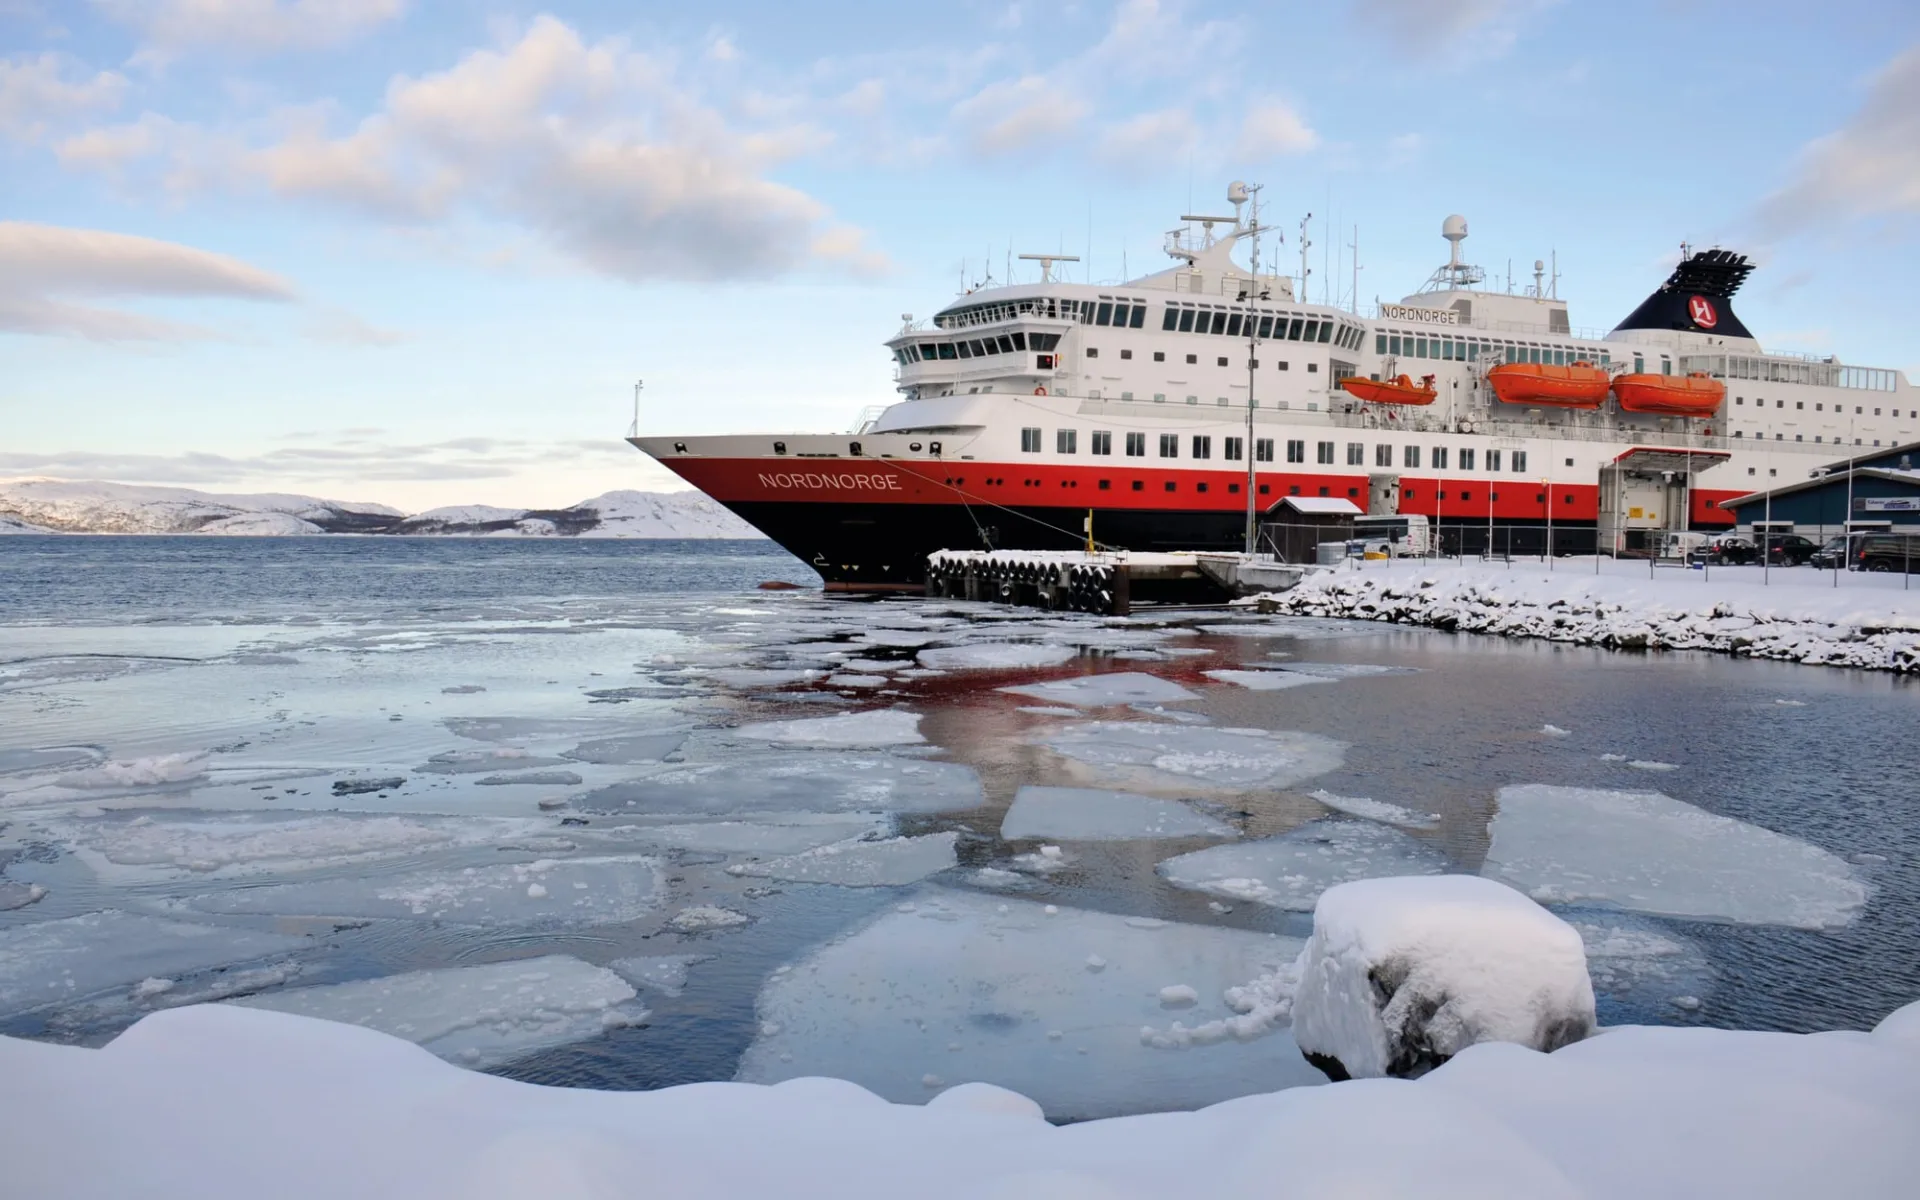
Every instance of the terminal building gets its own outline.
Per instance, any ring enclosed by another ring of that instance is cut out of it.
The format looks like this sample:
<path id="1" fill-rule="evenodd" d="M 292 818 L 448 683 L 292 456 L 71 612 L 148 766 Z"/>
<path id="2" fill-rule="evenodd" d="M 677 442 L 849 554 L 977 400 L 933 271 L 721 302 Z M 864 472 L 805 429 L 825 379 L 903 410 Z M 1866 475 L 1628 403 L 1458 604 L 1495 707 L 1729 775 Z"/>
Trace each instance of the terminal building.
<path id="1" fill-rule="evenodd" d="M 1920 532 L 1920 441 L 1835 461 L 1813 471 L 1812 477 L 1720 502 L 1720 507 L 1732 512 L 1739 532 L 1796 533 L 1817 541 L 1851 532 Z"/>

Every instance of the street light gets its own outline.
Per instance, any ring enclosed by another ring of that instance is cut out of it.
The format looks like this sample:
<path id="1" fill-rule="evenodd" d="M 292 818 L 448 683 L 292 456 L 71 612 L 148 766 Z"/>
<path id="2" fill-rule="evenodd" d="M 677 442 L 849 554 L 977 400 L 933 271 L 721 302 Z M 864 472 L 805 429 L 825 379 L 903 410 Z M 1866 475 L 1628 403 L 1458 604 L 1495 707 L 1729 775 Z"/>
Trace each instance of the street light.
<path id="1" fill-rule="evenodd" d="M 1546 517 L 1546 542 L 1544 556 L 1551 572 L 1553 568 L 1553 554 L 1552 511 L 1551 482 L 1550 477 L 1544 477 L 1540 480 L 1544 490 L 1544 497 Z"/>

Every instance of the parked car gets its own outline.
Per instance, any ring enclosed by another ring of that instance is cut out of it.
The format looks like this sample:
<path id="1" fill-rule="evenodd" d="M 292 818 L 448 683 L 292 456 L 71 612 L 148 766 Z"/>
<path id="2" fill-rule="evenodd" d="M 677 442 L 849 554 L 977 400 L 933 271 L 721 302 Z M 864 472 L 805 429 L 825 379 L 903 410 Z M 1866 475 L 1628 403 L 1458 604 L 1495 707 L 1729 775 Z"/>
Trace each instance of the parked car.
<path id="1" fill-rule="evenodd" d="M 1686 560 L 1689 565 L 1742 565 L 1758 561 L 1758 548 L 1752 540 L 1742 535 L 1721 535 L 1708 542 L 1689 551 Z"/>
<path id="2" fill-rule="evenodd" d="M 1848 565 L 1852 556 L 1849 552 L 1849 539 L 1844 535 L 1831 537 L 1812 555 L 1809 561 L 1813 567 L 1821 569 L 1841 569 Z"/>
<path id="3" fill-rule="evenodd" d="M 1855 557 L 1855 564 L 1858 569 L 1877 572 L 1901 571 L 1912 572 L 1920 569 L 1920 533 L 1872 533 L 1859 537 Z"/>
<path id="4" fill-rule="evenodd" d="M 1792 534 L 1769 534 L 1766 539 L 1768 562 L 1774 565 L 1796 566 L 1806 564 L 1819 549 L 1811 540 L 1803 536 Z"/>

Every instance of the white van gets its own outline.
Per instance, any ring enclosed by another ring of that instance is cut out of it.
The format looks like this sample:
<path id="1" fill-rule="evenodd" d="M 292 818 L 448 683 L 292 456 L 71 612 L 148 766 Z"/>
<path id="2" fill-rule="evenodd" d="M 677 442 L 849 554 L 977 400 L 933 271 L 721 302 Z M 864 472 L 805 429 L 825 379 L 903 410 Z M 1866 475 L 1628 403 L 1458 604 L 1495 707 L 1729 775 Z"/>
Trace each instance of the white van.
<path id="1" fill-rule="evenodd" d="M 1353 539 L 1360 554 L 1379 553 L 1394 557 L 1426 555 L 1431 548 L 1429 519 L 1420 514 L 1380 514 L 1355 517 L 1353 525 Z"/>
<path id="2" fill-rule="evenodd" d="M 1714 535 L 1709 533 L 1685 531 L 1666 531 L 1658 543 L 1658 556 L 1662 559 L 1676 559 L 1684 561 L 1691 552 L 1707 545 Z"/>

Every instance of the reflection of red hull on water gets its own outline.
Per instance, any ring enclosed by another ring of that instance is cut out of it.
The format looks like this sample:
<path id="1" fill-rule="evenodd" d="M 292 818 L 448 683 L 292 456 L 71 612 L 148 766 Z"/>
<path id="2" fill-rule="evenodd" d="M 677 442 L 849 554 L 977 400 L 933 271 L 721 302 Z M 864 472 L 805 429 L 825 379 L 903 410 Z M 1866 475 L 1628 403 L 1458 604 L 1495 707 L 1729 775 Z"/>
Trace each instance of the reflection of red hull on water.
<path id="1" fill-rule="evenodd" d="M 1340 386 L 1361 400 L 1377 403 L 1424 406 L 1432 404 L 1437 396 L 1433 375 L 1424 376 L 1420 385 L 1414 385 L 1409 376 L 1403 374 L 1391 381 L 1380 381 L 1357 376 L 1349 376 L 1340 380 Z"/>
<path id="2" fill-rule="evenodd" d="M 1614 381 L 1612 387 L 1621 409 L 1628 412 L 1701 417 L 1711 417 L 1724 402 L 1725 384 L 1697 371 L 1686 376 L 1647 374 L 1623 375 Z"/>
<path id="3" fill-rule="evenodd" d="M 1508 363 L 1496 365 L 1487 372 L 1487 380 L 1498 399 L 1506 403 L 1567 408 L 1596 409 L 1604 402 L 1610 386 L 1609 373 L 1584 361 L 1565 366 L 1527 363 Z"/>

